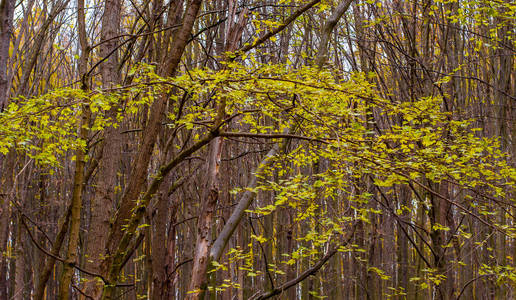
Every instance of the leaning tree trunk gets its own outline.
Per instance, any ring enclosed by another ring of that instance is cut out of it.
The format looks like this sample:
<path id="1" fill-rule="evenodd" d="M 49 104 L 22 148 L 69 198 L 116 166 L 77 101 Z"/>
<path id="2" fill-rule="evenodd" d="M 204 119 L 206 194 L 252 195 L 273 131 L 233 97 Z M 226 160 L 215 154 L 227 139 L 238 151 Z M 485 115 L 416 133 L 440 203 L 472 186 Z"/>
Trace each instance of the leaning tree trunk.
<path id="1" fill-rule="evenodd" d="M 123 230 L 124 225 L 132 218 L 136 202 L 147 178 L 147 168 L 152 155 L 157 136 L 161 128 L 161 122 L 167 102 L 169 98 L 166 93 L 161 95 L 155 100 L 151 106 L 149 114 L 149 120 L 143 133 L 143 139 L 140 147 L 131 169 L 131 173 L 128 180 L 128 187 L 123 196 L 120 202 L 120 208 L 110 231 L 109 237 L 105 248 L 106 254 L 106 258 L 102 263 L 102 273 L 107 277 L 110 282 L 116 282 L 120 274 L 122 258 L 129 244 L 127 239 L 123 237 L 134 234 Z M 202 0 L 192 0 L 186 9 L 182 24 L 172 43 L 170 52 L 159 72 L 162 75 L 170 76 L 175 73 L 187 43 L 199 10 L 201 6 Z M 115 286 L 104 286 L 103 299 L 110 299 L 114 296 Z"/>

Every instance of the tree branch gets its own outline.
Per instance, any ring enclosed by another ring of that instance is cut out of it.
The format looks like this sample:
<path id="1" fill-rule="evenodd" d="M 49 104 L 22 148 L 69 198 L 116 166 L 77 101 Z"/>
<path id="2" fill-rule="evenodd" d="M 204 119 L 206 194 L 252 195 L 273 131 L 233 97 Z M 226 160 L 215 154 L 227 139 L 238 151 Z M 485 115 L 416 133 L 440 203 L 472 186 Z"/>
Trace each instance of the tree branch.
<path id="1" fill-rule="evenodd" d="M 295 12 L 285 20 L 283 24 L 278 27 L 271 30 L 265 34 L 261 37 L 257 39 L 252 43 L 246 45 L 237 50 L 236 53 L 244 53 L 260 45 L 276 34 L 280 32 L 284 29 L 291 23 L 297 19 L 298 17 L 316 4 L 320 2 L 320 0 L 313 0 Z"/>
<path id="2" fill-rule="evenodd" d="M 320 142 L 326 144 L 330 143 L 328 141 L 316 138 L 299 135 L 282 133 L 272 134 L 253 133 L 245 132 L 221 132 L 220 131 L 219 136 L 224 137 L 241 137 L 258 138 L 273 139 L 286 138 L 290 138 L 311 141 Z"/>
<path id="3" fill-rule="evenodd" d="M 310 276 L 315 274 L 327 261 L 337 253 L 339 248 L 348 244 L 351 239 L 352 239 L 357 223 L 354 223 L 346 241 L 339 246 L 334 248 L 326 253 L 315 265 L 304 272 L 299 276 L 287 282 L 279 287 L 251 298 L 251 299 L 256 300 L 262 300 L 267 299 L 280 294 L 290 288 L 296 285 Z"/>

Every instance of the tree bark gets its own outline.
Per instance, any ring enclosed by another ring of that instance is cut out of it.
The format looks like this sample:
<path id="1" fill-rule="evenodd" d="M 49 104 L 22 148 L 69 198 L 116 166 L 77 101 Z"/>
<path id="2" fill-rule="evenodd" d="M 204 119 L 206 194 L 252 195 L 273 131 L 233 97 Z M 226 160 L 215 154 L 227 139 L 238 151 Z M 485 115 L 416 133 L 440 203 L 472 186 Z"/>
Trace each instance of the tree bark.
<path id="1" fill-rule="evenodd" d="M 328 59 L 328 48 L 332 32 L 335 27 L 340 19 L 348 9 L 351 4 L 354 0 L 342 0 L 333 11 L 331 15 L 325 22 L 322 28 L 321 33 L 321 40 L 318 53 L 316 59 L 316 65 L 321 68 Z"/>
<path id="2" fill-rule="evenodd" d="M 15 155 L 14 151 L 10 151 L 6 156 L 0 155 L 0 167 L 3 168 L 2 173 L 0 192 L 0 253 L 7 253 L 7 245 L 10 227 L 9 225 L 11 221 L 11 202 L 13 190 L 13 184 L 15 160 Z M 8 299 L 8 289 L 7 272 L 8 260 L 6 256 L 0 254 L 0 299 Z"/>
<path id="3" fill-rule="evenodd" d="M 151 256 L 152 268 L 151 299 L 166 299 L 166 293 L 167 289 L 166 285 L 167 275 L 167 263 L 166 265 L 167 249 L 170 245 L 164 245 L 164 242 L 168 240 L 166 235 L 167 229 L 167 224 L 169 212 L 169 202 L 168 187 L 170 186 L 163 183 L 157 196 L 156 212 L 152 219 L 152 224 L 151 228 L 152 234 L 152 252 Z M 170 176 L 169 174 L 167 182 L 170 182 Z"/>
<path id="4" fill-rule="evenodd" d="M 143 133 L 143 140 L 137 155 L 133 164 L 128 182 L 128 186 L 120 202 L 120 208 L 117 214 L 113 225 L 110 231 L 106 249 L 108 257 L 114 255 L 124 234 L 123 227 L 130 218 L 136 205 L 135 199 L 139 199 L 139 194 L 143 187 L 148 174 L 147 169 L 150 159 L 152 155 L 157 136 L 161 129 L 161 121 L 168 98 L 165 93 L 157 98 L 150 109 L 149 121 Z M 175 38 L 168 58 L 159 72 L 162 75 L 170 76 L 175 72 L 187 43 L 191 31 L 201 4 L 202 0 L 192 0 L 189 4 L 183 19 L 183 23 L 179 32 Z M 108 272 L 110 263 L 107 259 L 103 263 L 103 271 Z"/>
<path id="5" fill-rule="evenodd" d="M 211 245 L 211 228 L 216 206 L 218 202 L 219 192 L 218 172 L 220 165 L 220 158 L 223 141 L 220 137 L 213 140 L 210 145 L 208 169 L 207 173 L 208 175 L 206 184 L 204 189 L 203 198 L 201 205 L 202 208 L 197 227 L 197 232 L 193 263 L 192 276 L 189 289 L 190 293 L 186 299 L 203 299 L 205 291 L 207 287 L 207 281 L 206 274 L 209 262 L 208 255 Z"/>
<path id="6" fill-rule="evenodd" d="M 86 248 L 86 261 L 85 266 L 90 270 L 96 273 L 101 273 L 101 265 L 103 260 L 104 246 L 107 242 L 113 208 L 116 195 L 115 188 L 117 184 L 117 174 L 121 152 L 121 125 L 107 127 L 104 131 L 104 139 L 102 149 L 102 159 L 99 163 L 95 193 L 90 203 L 91 216 Z M 100 57 L 106 60 L 99 65 L 102 81 L 102 86 L 107 89 L 113 87 L 120 82 L 118 67 L 118 41 L 115 37 L 120 34 L 121 8 L 121 0 L 109 0 L 104 2 L 104 13 L 102 19 Z M 92 277 L 85 284 L 85 294 L 97 299 L 102 291 L 102 284 Z M 116 102 L 107 113 L 107 117 L 116 122 L 116 116 L 120 106 Z"/>
<path id="7" fill-rule="evenodd" d="M 77 261 L 80 228 L 81 220 L 82 196 L 85 184 L 85 170 L 87 149 L 78 149 L 76 152 L 76 162 L 74 174 L 72 197 L 70 206 L 69 229 L 68 247 L 66 251 L 66 255 L 60 280 L 58 298 L 61 300 L 68 300 L 73 277 L 73 266 Z M 86 74 L 87 63 L 90 50 L 86 38 L 84 6 L 84 0 L 78 0 L 78 22 L 79 38 L 81 49 L 81 53 L 79 65 L 79 69 L 81 76 L 81 89 L 86 91 L 89 90 L 88 81 Z M 78 137 L 84 141 L 88 140 L 90 120 L 91 120 L 91 112 L 87 98 L 81 106 L 81 113 L 78 131 Z"/>
<path id="8" fill-rule="evenodd" d="M 70 0 L 65 0 L 62 2 L 58 2 L 53 6 L 51 11 L 39 29 L 34 42 L 30 50 L 28 59 L 26 59 L 23 65 L 21 73 L 21 77 L 19 85 L 18 84 L 16 95 L 28 95 L 31 93 L 28 89 L 29 85 L 30 77 L 35 66 L 39 55 L 44 43 L 48 30 L 55 19 L 67 6 Z"/>
<path id="9" fill-rule="evenodd" d="M 0 3 L 0 114 L 7 105 L 8 101 L 7 97 L 8 93 L 8 88 L 7 67 L 9 56 L 9 50 L 12 33 L 14 8 L 15 0 L 2 0 Z M 7 244 L 7 238 L 9 229 L 10 211 L 9 195 L 11 186 L 10 182 L 12 178 L 7 170 L 12 170 L 12 166 L 8 166 L 15 161 L 8 159 L 4 156 L 0 154 L 0 168 L 3 174 L 7 174 L 7 176 L 2 176 L 2 187 L 0 191 L 0 254 L 5 253 Z M 7 299 L 7 260 L 4 255 L 0 255 L 0 299 Z M 15 155 L 13 154 L 6 156 L 8 157 Z"/>
<path id="10" fill-rule="evenodd" d="M 4 108 L 7 104 L 7 94 L 8 84 L 7 71 L 7 67 L 9 56 L 9 50 L 11 38 L 13 31 L 13 19 L 15 0 L 2 0 L 0 3 L 0 112 L 2 112 Z"/>
<path id="11" fill-rule="evenodd" d="M 15 300 L 23 300 L 24 298 L 25 282 L 24 278 L 25 272 L 25 254 L 23 242 L 23 236 L 22 232 L 23 228 L 22 226 L 18 226 L 17 231 L 15 242 L 15 270 L 13 294 L 12 299 Z M 16 223 L 21 224 L 21 215 Z"/>

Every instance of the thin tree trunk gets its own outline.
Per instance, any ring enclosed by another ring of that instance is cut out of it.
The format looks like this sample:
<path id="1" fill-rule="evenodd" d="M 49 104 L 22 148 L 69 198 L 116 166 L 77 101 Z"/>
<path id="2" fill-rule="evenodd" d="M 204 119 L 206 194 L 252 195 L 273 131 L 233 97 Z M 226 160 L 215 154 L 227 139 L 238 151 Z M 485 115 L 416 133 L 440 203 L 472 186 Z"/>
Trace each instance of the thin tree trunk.
<path id="1" fill-rule="evenodd" d="M 39 277 L 39 279 L 34 292 L 34 300 L 43 300 L 44 295 L 46 286 L 52 272 L 56 259 L 52 257 L 48 257 L 48 258 Z M 66 234 L 68 230 L 71 212 L 71 206 L 70 206 L 63 217 L 57 224 L 60 224 L 59 229 L 51 250 L 51 254 L 57 256 L 59 255 L 62 245 L 65 239 Z"/>
<path id="2" fill-rule="evenodd" d="M 24 300 L 24 294 L 25 282 L 24 278 L 25 274 L 25 256 L 24 258 L 25 250 L 24 252 L 22 229 L 24 228 L 20 225 L 21 223 L 21 215 L 18 219 L 18 225 L 17 234 L 15 242 L 15 270 L 13 294 L 12 299 L 15 300 Z"/>
<path id="3" fill-rule="evenodd" d="M 43 46 L 48 30 L 55 19 L 67 6 L 70 0 L 64 0 L 63 2 L 55 3 L 50 13 L 41 26 L 38 31 L 36 38 L 32 47 L 28 58 L 23 65 L 21 73 L 21 77 L 19 85 L 17 89 L 17 95 L 29 95 L 30 91 L 27 89 L 29 86 L 30 77 L 35 66 L 41 50 Z"/>
<path id="4" fill-rule="evenodd" d="M 165 299 L 167 271 L 166 266 L 166 253 L 168 245 L 166 246 L 162 244 L 167 240 L 166 235 L 169 206 L 168 186 L 163 183 L 158 196 L 156 208 L 157 211 L 153 218 L 151 229 L 153 228 L 152 233 L 152 252 L 151 256 L 152 266 L 151 299 Z"/>
<path id="5" fill-rule="evenodd" d="M 82 204 L 82 194 L 84 183 L 84 168 L 86 160 L 86 151 L 80 148 L 76 153 L 76 164 L 72 197 L 71 202 L 71 209 L 68 247 L 66 253 L 66 259 L 64 265 L 63 272 L 60 279 L 60 283 L 59 300 L 68 300 L 69 296 L 70 286 L 72 282 L 73 272 L 73 265 L 77 262 L 77 258 L 79 241 L 79 235 L 81 219 L 80 216 Z M 88 135 L 88 131 L 87 127 L 90 122 L 91 114 L 88 103 L 82 106 L 82 113 L 80 125 L 80 138 L 87 141 Z"/>
<path id="6" fill-rule="evenodd" d="M 0 2 L 0 112 L 2 112 L 6 106 L 8 101 L 7 97 L 8 91 L 7 64 L 8 64 L 10 42 L 12 33 L 14 8 L 15 0 L 4 0 Z M 7 170 L 12 170 L 12 166 L 7 165 L 15 162 L 11 159 L 7 159 L 2 155 L 0 155 L 0 170 L 3 180 L 0 191 L 0 253 L 5 253 L 7 244 L 7 238 L 9 230 L 10 210 L 9 195 L 11 184 L 9 182 L 12 178 Z M 4 255 L 0 255 L 0 299 L 7 299 L 7 259 Z M 9 157 L 15 155 L 13 154 L 6 156 Z M 8 174 L 5 176 L 2 174 Z"/>
<path id="7" fill-rule="evenodd" d="M 211 261 L 209 255 L 212 244 L 211 229 L 213 219 L 219 196 L 219 184 L 218 175 L 220 167 L 220 160 L 222 152 L 223 141 L 223 137 L 217 137 L 211 142 L 209 150 L 208 167 L 207 177 L 201 203 L 201 212 L 199 216 L 193 262 L 193 272 L 189 288 L 190 293 L 186 299 L 203 299 L 208 284 L 207 271 Z M 224 35 L 227 37 L 225 48 L 226 51 L 235 51 L 242 34 L 246 17 L 247 11 L 241 12 L 238 23 L 232 24 L 235 17 L 235 9 L 230 9 L 229 16 L 231 27 L 228 27 L 227 34 Z M 217 105 L 217 115 L 214 121 L 214 129 L 217 130 L 221 126 L 226 114 L 226 99 L 223 97 Z M 230 8 L 237 3 L 230 2 Z"/>
<path id="8" fill-rule="evenodd" d="M 13 189 L 13 184 L 15 160 L 15 155 L 14 151 L 10 151 L 6 156 L 0 155 L 0 167 L 3 168 L 2 173 L 2 179 L 0 189 L 0 249 L 1 253 L 6 253 L 11 219 L 11 201 Z M 5 255 L 0 255 L 0 299 L 7 299 L 8 297 L 7 286 L 8 288 L 7 275 L 8 259 Z"/>
<path id="9" fill-rule="evenodd" d="M 398 201 L 402 213 L 399 217 L 403 222 L 397 222 L 397 234 L 398 236 L 396 240 L 397 244 L 397 276 L 396 289 L 403 288 L 405 292 L 409 291 L 409 262 L 410 260 L 408 250 L 408 239 L 405 233 L 404 235 L 401 226 L 404 226 L 404 230 L 408 232 L 408 229 L 405 224 L 410 221 L 410 214 L 405 209 L 405 207 L 409 207 L 410 197 L 410 191 L 408 186 L 403 185 L 399 186 L 398 195 Z"/>
<path id="10" fill-rule="evenodd" d="M 0 112 L 2 112 L 4 108 L 7 104 L 8 83 L 7 72 L 7 67 L 9 55 L 9 50 L 11 38 L 13 30 L 13 16 L 14 12 L 15 0 L 2 0 L 0 3 Z M 0 299 L 2 294 L 0 290 Z"/>
<path id="11" fill-rule="evenodd" d="M 63 271 L 59 283 L 59 300 L 68 300 L 73 276 L 73 266 L 77 261 L 79 238 L 81 219 L 82 195 L 85 183 L 85 179 L 86 149 L 78 149 L 76 152 L 76 162 L 74 174 L 72 197 L 70 207 L 69 233 L 68 244 Z M 84 0 L 78 0 L 78 21 L 79 39 L 81 47 L 81 55 L 79 65 L 79 69 L 81 76 L 81 89 L 85 91 L 89 89 L 86 73 L 87 62 L 89 54 L 89 49 L 86 38 L 84 4 Z M 79 123 L 78 133 L 78 137 L 84 141 L 88 141 L 89 128 L 91 117 L 91 113 L 88 102 L 83 102 L 81 109 L 81 119 Z"/>

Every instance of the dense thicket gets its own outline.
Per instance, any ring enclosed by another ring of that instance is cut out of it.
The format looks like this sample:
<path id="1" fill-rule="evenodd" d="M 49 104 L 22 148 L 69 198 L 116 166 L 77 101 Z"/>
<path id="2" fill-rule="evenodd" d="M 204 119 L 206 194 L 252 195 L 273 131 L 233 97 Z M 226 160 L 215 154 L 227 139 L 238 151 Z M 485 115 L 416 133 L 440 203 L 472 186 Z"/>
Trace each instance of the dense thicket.
<path id="1" fill-rule="evenodd" d="M 331 299 L 496 299 L 516 297 L 516 25 L 516 4 L 502 0 L 327 1 L 153 0 L 138 1 L 0 0 L 0 253 L 0 299 L 312 299 L 324 297 Z"/>

